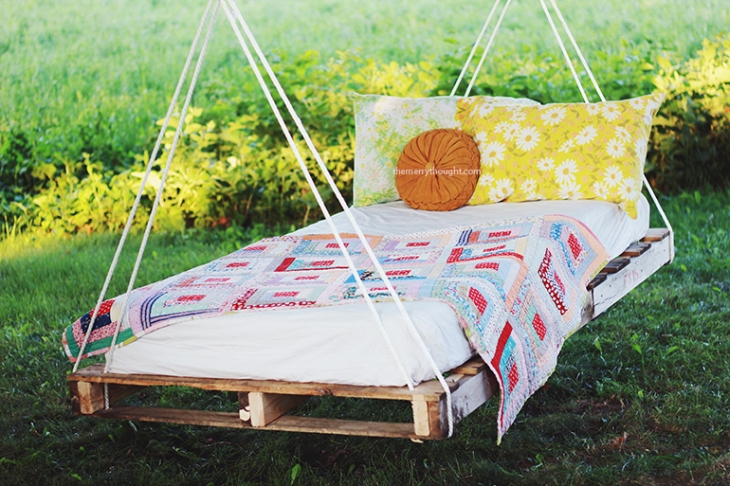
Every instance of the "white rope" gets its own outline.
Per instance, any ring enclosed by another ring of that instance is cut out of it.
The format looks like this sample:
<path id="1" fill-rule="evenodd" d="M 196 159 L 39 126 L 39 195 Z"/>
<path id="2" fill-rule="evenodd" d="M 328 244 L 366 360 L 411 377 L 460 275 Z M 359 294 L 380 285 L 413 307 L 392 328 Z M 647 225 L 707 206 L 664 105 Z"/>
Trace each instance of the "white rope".
<path id="1" fill-rule="evenodd" d="M 105 367 L 103 372 L 107 373 L 113 361 L 117 339 L 121 326 L 128 312 L 129 300 L 149 237 L 160 202 L 173 157 L 183 129 L 185 119 L 192 97 L 207 49 L 220 4 L 218 0 L 212 16 L 196 63 L 194 72 L 191 80 L 175 134 L 167 159 L 165 167 L 162 173 L 161 179 L 137 257 L 129 282 L 126 294 L 123 299 L 122 314 L 116 326 Z"/>
<path id="2" fill-rule="evenodd" d="M 124 246 L 145 189 L 148 178 L 155 161 L 171 117 L 173 113 L 180 93 L 185 80 L 201 34 L 211 6 L 214 0 L 209 0 L 187 57 L 183 70 L 179 79 L 161 129 L 147 164 L 145 172 L 121 237 L 94 310 L 72 372 L 77 372 L 99 311 L 118 263 L 119 258 Z"/>
<path id="3" fill-rule="evenodd" d="M 571 31 L 560 10 L 555 0 L 550 0 L 552 5 L 555 10 L 558 17 L 573 46 L 577 53 L 581 62 L 602 102 L 606 102 L 606 99 L 596 80 L 590 67 L 583 55 L 581 50 L 574 38 Z"/>
<path id="4" fill-rule="evenodd" d="M 468 86 L 464 96 L 468 97 L 476 81 L 478 75 L 483 65 L 487 55 L 491 48 L 494 40 L 512 0 L 507 0 L 507 1 L 500 15 L 483 53 Z"/>
<path id="5" fill-rule="evenodd" d="M 461 71 L 453 88 L 449 96 L 455 96 L 455 95 L 460 84 L 464 77 L 476 51 L 481 43 L 482 39 L 501 0 L 496 0 L 480 32 Z"/>
<path id="6" fill-rule="evenodd" d="M 288 97 L 279 82 L 234 1 L 228 0 L 229 4 L 236 14 L 236 18 L 240 23 L 281 98 L 330 186 L 363 245 L 375 268 L 401 313 L 406 320 L 407 328 L 426 358 L 445 392 L 447 404 L 448 432 L 449 437 L 453 432 L 453 418 L 450 389 L 429 351 L 417 330 L 412 320 L 373 251 L 331 176 L 318 151 L 311 140 L 304 126 L 290 102 Z M 238 38 L 248 58 L 250 53 L 241 38 Z M 338 232 L 332 221 L 328 219 L 330 227 L 336 236 Z M 351 269 L 356 279 L 360 278 L 354 264 Z M 238 37 L 241 33 L 233 21 L 232 26 Z M 302 168 L 308 178 L 309 171 L 302 161 Z M 271 108 L 278 114 L 278 109 L 273 103 Z M 313 190 L 317 196 L 319 191 L 314 184 Z M 343 254 L 347 255 L 347 249 L 342 245 Z M 262 82 L 262 88 L 268 92 L 266 84 Z M 323 213 L 326 213 L 326 207 L 322 204 Z M 386 340 L 390 346 L 388 335 L 385 333 Z M 255 64 L 249 57 L 252 68 Z M 269 93 L 266 98 L 271 98 Z M 254 71 L 258 70 L 257 66 Z M 363 287 L 363 291 L 367 294 Z"/>
<path id="7" fill-rule="evenodd" d="M 539 0 L 545 13 L 551 27 L 569 68 L 585 102 L 589 103 L 590 101 L 584 89 L 582 84 L 560 35 L 544 0 Z"/>
<path id="8" fill-rule="evenodd" d="M 675 256 L 674 237 L 674 232 L 672 226 L 669 221 L 650 184 L 645 174 L 642 174 L 644 186 L 645 186 L 649 194 L 661 216 L 666 226 L 670 233 L 669 237 L 670 239 L 670 258 L 669 263 L 673 262 Z"/>
<path id="9" fill-rule="evenodd" d="M 367 289 L 362 281 L 358 271 L 346 248 L 326 206 L 295 142 L 286 124 L 258 67 L 239 29 L 235 19 L 225 1 L 223 7 L 225 13 L 243 50 L 266 97 L 297 161 L 314 196 L 334 236 L 360 291 L 363 295 L 369 308 L 375 319 L 393 357 L 408 387 L 412 390 L 414 385 L 390 339 L 380 316 L 376 309 Z"/>
<path id="10" fill-rule="evenodd" d="M 553 7 L 580 60 L 592 83 L 594 88 L 602 102 L 607 101 L 600 87 L 597 82 L 593 73 L 573 35 L 558 6 L 556 0 L 550 0 Z M 673 260 L 675 255 L 674 240 L 674 232 L 672 226 L 652 188 L 645 174 L 642 171 L 642 176 L 643 184 L 649 194 L 663 221 L 670 233 L 670 264 Z M 585 101 L 588 102 L 582 84 L 576 74 L 572 64 L 563 45 L 562 40 L 553 23 L 544 1 L 540 0 L 558 41 L 569 65 Z"/>

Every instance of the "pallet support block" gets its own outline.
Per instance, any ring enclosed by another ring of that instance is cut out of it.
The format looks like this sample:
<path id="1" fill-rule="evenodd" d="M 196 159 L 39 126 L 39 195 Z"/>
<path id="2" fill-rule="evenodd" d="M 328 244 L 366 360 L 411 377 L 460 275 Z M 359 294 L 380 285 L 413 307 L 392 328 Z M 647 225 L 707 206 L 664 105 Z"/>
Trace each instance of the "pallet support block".
<path id="1" fill-rule="evenodd" d="M 414 399 L 412 403 L 414 422 L 414 433 L 421 438 L 440 438 L 445 435 L 442 429 L 442 421 L 441 406 L 442 400 L 434 401 L 427 401 L 418 399 Z M 446 418 L 444 417 L 444 426 L 446 423 Z"/>
<path id="2" fill-rule="evenodd" d="M 104 395 L 104 387 L 108 386 L 109 404 L 113 404 L 141 390 L 143 387 L 127 385 L 113 385 L 101 383 L 93 383 L 81 381 L 76 382 L 72 381 L 69 384 L 71 395 L 72 409 L 76 415 L 90 415 L 106 407 Z"/>
<path id="3" fill-rule="evenodd" d="M 251 425 L 254 427 L 263 427 L 277 419 L 296 406 L 307 400 L 308 396 L 253 392 L 248 393 L 248 404 L 249 408 Z"/>

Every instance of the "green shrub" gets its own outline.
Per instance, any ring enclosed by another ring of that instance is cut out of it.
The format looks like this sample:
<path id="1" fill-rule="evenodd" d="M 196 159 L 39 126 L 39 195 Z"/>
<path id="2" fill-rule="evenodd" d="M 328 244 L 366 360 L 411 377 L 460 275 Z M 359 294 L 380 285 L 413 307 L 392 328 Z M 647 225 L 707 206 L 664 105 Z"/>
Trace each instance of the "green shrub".
<path id="1" fill-rule="evenodd" d="M 0 198 L 17 201 L 22 200 L 24 194 L 33 191 L 38 181 L 33 178 L 32 174 L 34 163 L 33 151 L 28 135 L 16 128 L 4 127 L 0 126 Z"/>
<path id="2" fill-rule="evenodd" d="M 202 84 L 198 95 L 206 107 L 190 109 L 171 169 L 156 222 L 157 228 L 176 230 L 195 227 L 248 226 L 258 223 L 283 227 L 302 225 L 319 217 L 319 209 L 272 112 L 252 75 L 247 82 L 228 85 L 216 80 Z M 654 53 L 652 44 L 630 45 L 625 41 L 619 54 L 596 53 L 591 65 L 607 99 L 623 99 L 659 90 L 667 92 L 668 99 L 659 112 L 646 171 L 662 191 L 726 186 L 730 175 L 730 35 L 706 42 L 696 57 L 675 67 Z M 0 203 L 7 232 L 27 228 L 64 233 L 118 230 L 123 226 L 144 169 L 147 154 L 137 155 L 124 164 L 100 140 L 107 132 L 100 124 L 87 144 L 92 149 L 75 161 L 72 155 L 38 158 L 38 149 L 20 131 L 0 130 Z M 291 60 L 278 51 L 271 56 L 273 66 L 345 198 L 350 200 L 353 174 L 354 124 L 348 92 L 385 94 L 397 96 L 428 96 L 448 94 L 468 53 L 464 48 L 435 62 L 381 64 L 352 53 L 338 52 L 334 58 L 322 62 L 317 52 L 309 51 Z M 564 61 L 531 46 L 493 54 L 473 90 L 473 94 L 527 97 L 546 103 L 581 99 Z M 177 120 L 173 120 L 143 199 L 143 213 L 149 212 Z M 333 195 L 297 133 L 294 138 L 325 200 L 329 207 L 337 209 Z M 583 74 L 584 87 L 590 91 L 590 80 Z M 133 227 L 138 230 L 144 222 L 141 216 Z M 97 155 L 107 153 L 109 160 Z"/>
<path id="3" fill-rule="evenodd" d="M 667 99 L 656 119 L 647 171 L 657 186 L 665 192 L 675 192 L 710 186 L 714 188 L 727 188 L 730 182 L 730 34 L 711 40 L 705 40 L 702 47 L 694 58 L 675 67 L 665 58 L 659 58 L 661 70 L 654 81 L 658 90 L 667 93 Z"/>
<path id="4" fill-rule="evenodd" d="M 507 50 L 490 52 L 470 95 L 486 95 L 530 98 L 542 103 L 565 102 L 580 102 L 582 98 L 569 69 L 558 51 L 546 51 L 529 45 Z M 592 70 L 606 98 L 614 100 L 624 99 L 652 92 L 654 88 L 652 81 L 654 67 L 651 63 L 654 48 L 648 43 L 633 45 L 622 39 L 620 52 L 612 54 L 596 51 L 594 59 L 589 59 Z M 462 48 L 454 54 L 445 56 L 438 66 L 440 80 L 433 94 L 446 95 L 451 92 L 468 54 L 467 48 Z M 576 62 L 576 69 L 580 74 L 582 83 L 591 101 L 599 101 L 587 74 L 583 72 L 581 66 Z M 464 93 L 483 51 L 479 48 L 467 75 L 462 82 L 457 94 Z"/>
<path id="5" fill-rule="evenodd" d="M 201 86 L 202 95 L 212 106 L 208 109 L 191 108 L 184 122 L 183 136 L 175 153 L 156 221 L 156 228 L 175 230 L 194 227 L 265 224 L 271 226 L 303 225 L 320 217 L 316 201 L 284 136 L 260 89 L 251 82 L 241 87 L 211 83 Z M 354 151 L 354 128 L 351 104 L 346 96 L 349 91 L 407 96 L 425 96 L 435 88 L 437 79 L 435 67 L 425 61 L 417 65 L 392 63 L 381 65 L 353 54 L 338 53 L 337 57 L 322 64 L 317 53 L 310 51 L 292 60 L 275 53 L 273 65 L 329 170 L 346 200 L 351 199 Z M 117 230 L 123 227 L 144 171 L 147 153 L 137 156 L 131 167 L 126 168 L 100 161 L 87 154 L 79 162 L 61 158 L 62 163 L 37 163 L 32 175 L 44 184 L 39 193 L 12 207 L 5 201 L 6 226 L 37 229 L 47 232 L 69 233 Z M 164 140 L 164 145 L 147 185 L 141 213 L 149 213 L 178 121 L 173 119 Z M 295 141 L 326 203 L 333 209 L 338 207 L 332 192 L 300 137 L 295 133 Z M 145 219 L 139 216 L 133 228 L 139 230 Z"/>

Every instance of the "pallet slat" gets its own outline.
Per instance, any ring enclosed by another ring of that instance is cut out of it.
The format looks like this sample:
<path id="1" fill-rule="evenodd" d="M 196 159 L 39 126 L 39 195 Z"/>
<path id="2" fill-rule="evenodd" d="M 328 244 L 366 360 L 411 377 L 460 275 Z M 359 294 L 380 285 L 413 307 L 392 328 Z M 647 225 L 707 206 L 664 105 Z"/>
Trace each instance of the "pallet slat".
<path id="1" fill-rule="evenodd" d="M 207 390 L 241 392 L 252 392 L 275 393 L 294 395 L 321 396 L 329 395 L 345 397 L 402 400 L 411 400 L 414 395 L 424 395 L 426 399 L 437 400 L 442 391 L 440 385 L 436 382 L 425 382 L 417 386 L 412 393 L 407 387 L 388 387 L 344 385 L 335 384 L 286 382 L 270 380 L 225 379 L 213 378 L 182 377 L 162 375 L 103 373 L 104 364 L 94 364 L 68 376 L 69 381 L 145 386 L 182 386 Z"/>
<path id="2" fill-rule="evenodd" d="M 671 234 L 667 228 L 650 228 L 647 233 L 641 241 L 644 242 L 657 242 L 661 241 L 669 236 Z"/>
<path id="3" fill-rule="evenodd" d="M 604 273 L 600 273 L 590 281 L 587 287 L 588 291 L 592 290 L 606 280 L 606 274 Z"/>
<path id="4" fill-rule="evenodd" d="M 363 421 L 292 416 L 284 416 L 265 427 L 266 430 L 319 433 L 359 436 L 365 436 L 399 438 L 419 438 L 413 431 L 413 424 Z M 150 422 L 246 429 L 256 430 L 248 423 L 241 421 L 236 413 L 203 411 L 165 408 L 153 408 L 118 406 L 96 412 L 92 416 L 99 418 L 133 420 Z"/>
<path id="5" fill-rule="evenodd" d="M 600 274 L 614 274 L 620 271 L 624 268 L 630 263 L 631 259 L 629 258 L 624 258 L 620 257 L 612 260 L 602 269 L 600 270 Z"/>
<path id="6" fill-rule="evenodd" d="M 462 365 L 458 366 L 450 371 L 450 373 L 468 375 L 476 375 L 487 367 L 485 362 L 478 356 L 476 356 L 471 359 Z"/>
<path id="7" fill-rule="evenodd" d="M 651 247 L 650 243 L 637 242 L 631 245 L 622 253 L 621 257 L 635 257 L 639 256 L 647 251 Z"/>

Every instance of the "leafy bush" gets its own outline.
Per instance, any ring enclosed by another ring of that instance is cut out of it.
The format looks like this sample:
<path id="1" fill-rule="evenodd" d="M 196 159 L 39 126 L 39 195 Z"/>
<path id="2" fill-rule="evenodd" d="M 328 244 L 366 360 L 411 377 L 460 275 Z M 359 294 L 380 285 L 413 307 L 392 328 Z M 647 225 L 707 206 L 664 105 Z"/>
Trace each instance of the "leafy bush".
<path id="1" fill-rule="evenodd" d="M 711 40 L 705 40 L 702 47 L 694 58 L 675 67 L 666 59 L 659 57 L 661 71 L 655 79 L 657 89 L 667 93 L 667 98 L 656 120 L 647 170 L 658 187 L 667 192 L 674 192 L 710 186 L 716 188 L 727 188 L 730 183 L 730 34 Z"/>
<path id="2" fill-rule="evenodd" d="M 27 135 L 16 128 L 0 127 L 0 198 L 6 198 L 10 200 L 21 200 L 24 193 L 32 191 L 37 182 L 32 176 L 34 161 L 32 148 Z"/>
<path id="3" fill-rule="evenodd" d="M 263 223 L 270 226 L 306 223 L 320 214 L 316 201 L 260 89 L 250 82 L 242 88 L 210 83 L 202 87 L 202 93 L 212 106 L 208 109 L 191 108 L 184 122 L 183 136 L 176 150 L 156 221 L 157 228 L 176 230 L 193 227 L 211 227 Z M 330 172 L 346 199 L 350 199 L 354 152 L 354 130 L 351 104 L 346 96 L 349 91 L 397 95 L 426 96 L 436 87 L 436 72 L 431 64 L 423 62 L 418 65 L 392 63 L 381 65 L 353 54 L 339 53 L 337 57 L 322 64 L 317 53 L 309 51 L 291 61 L 276 53 L 273 64 Z M 136 163 L 117 172 L 110 165 L 92 160 L 87 153 L 79 163 L 64 159 L 62 164 L 39 163 L 33 172 L 37 180 L 45 181 L 43 189 L 24 203 L 5 208 L 14 214 L 13 226 L 63 233 L 117 230 L 123 226 L 144 172 L 147 153 L 135 157 Z M 149 212 L 178 122 L 174 118 L 164 138 L 164 147 L 147 184 L 142 212 Z M 296 143 L 326 203 L 334 209 L 336 201 L 304 143 L 295 135 Z M 135 230 L 145 223 L 140 216 L 135 223 Z"/>
<path id="4" fill-rule="evenodd" d="M 228 85 L 218 80 L 202 84 L 198 94 L 206 109 L 193 108 L 184 121 L 184 134 L 175 155 L 156 222 L 158 228 L 178 230 L 194 227 L 249 226 L 259 222 L 272 226 L 302 225 L 319 216 L 318 207 L 274 116 L 252 75 L 247 82 Z M 607 99 L 622 99 L 645 94 L 657 89 L 668 92 L 668 99 L 659 114 L 646 170 L 661 190 L 674 191 L 711 185 L 724 188 L 730 176 L 730 36 L 706 42 L 697 57 L 675 67 L 660 56 L 654 61 L 654 47 L 648 43 L 633 45 L 623 41 L 619 54 L 596 53 L 591 65 Z M 5 217 L 6 231 L 28 228 L 64 233 L 116 230 L 122 227 L 142 176 L 147 153 L 120 164 L 118 155 L 98 140 L 107 132 L 101 128 L 89 140 L 89 146 L 100 145 L 93 153 L 75 161 L 67 156 L 37 158 L 37 151 L 22 133 L 0 130 L 0 181 L 8 188 L 0 192 L 0 207 Z M 449 94 L 468 52 L 464 48 L 435 62 L 381 64 L 352 53 L 338 52 L 334 58 L 324 61 L 312 50 L 292 59 L 277 51 L 271 57 L 274 68 L 346 199 L 350 198 L 353 173 L 354 135 L 352 109 L 346 93 L 351 91 L 402 96 L 428 96 Z M 529 46 L 493 54 L 475 86 L 472 94 L 527 97 L 546 103 L 581 99 L 564 60 Z M 178 120 L 173 121 L 143 199 L 143 207 L 148 213 Z M 336 208 L 335 199 L 299 136 L 293 135 L 328 206 Z M 587 75 L 582 75 L 587 91 L 591 86 Z M 135 229 L 144 223 L 140 217 Z"/>
<path id="5" fill-rule="evenodd" d="M 521 47 L 489 53 L 487 61 L 482 69 L 470 95 L 486 95 L 529 98 L 543 103 L 583 101 L 580 93 L 564 60 L 558 52 L 546 51 L 530 46 Z M 589 62 L 604 94 L 609 99 L 618 100 L 652 92 L 654 88 L 652 81 L 654 67 L 651 63 L 654 48 L 648 43 L 633 45 L 622 39 L 620 52 L 614 54 L 598 51 Z M 465 47 L 446 57 L 438 65 L 440 79 L 434 94 L 445 95 L 450 94 L 469 52 Z M 598 101 L 588 75 L 576 64 L 583 85 L 590 99 Z M 464 93 L 483 50 L 479 49 L 475 58 L 457 93 Z"/>

